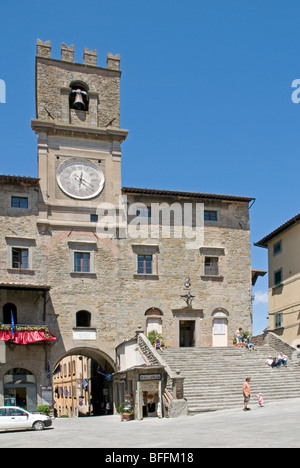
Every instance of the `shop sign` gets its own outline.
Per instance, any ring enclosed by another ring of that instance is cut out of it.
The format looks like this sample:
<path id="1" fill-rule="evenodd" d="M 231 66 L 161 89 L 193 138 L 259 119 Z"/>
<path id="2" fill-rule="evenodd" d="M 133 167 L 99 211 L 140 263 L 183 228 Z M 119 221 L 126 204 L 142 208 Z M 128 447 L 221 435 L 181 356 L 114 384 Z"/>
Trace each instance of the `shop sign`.
<path id="1" fill-rule="evenodd" d="M 154 381 L 161 380 L 162 378 L 162 374 L 146 374 L 142 375 L 139 375 L 139 380 L 142 381 Z"/>

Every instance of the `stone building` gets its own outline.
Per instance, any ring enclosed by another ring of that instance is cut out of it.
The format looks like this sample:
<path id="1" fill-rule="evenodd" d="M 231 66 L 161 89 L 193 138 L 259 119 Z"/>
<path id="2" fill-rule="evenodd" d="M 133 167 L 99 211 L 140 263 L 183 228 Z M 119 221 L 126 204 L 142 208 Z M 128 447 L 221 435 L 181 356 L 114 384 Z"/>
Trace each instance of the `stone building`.
<path id="1" fill-rule="evenodd" d="M 108 54 L 106 68 L 97 66 L 97 51 L 84 50 L 84 64 L 74 63 L 74 48 L 62 45 L 61 60 L 51 58 L 51 43 L 38 40 L 36 67 L 36 118 L 32 120 L 32 128 L 37 136 L 38 158 L 38 178 L 0 175 L 0 322 L 0 405 L 10 398 L 26 398 L 29 409 L 46 401 L 52 384 L 51 374 L 62 359 L 72 355 L 83 355 L 96 361 L 108 374 L 117 371 L 115 349 L 119 344 L 133 337 L 138 327 L 148 331 L 155 330 L 161 334 L 167 347 L 206 347 L 231 345 L 237 326 L 252 332 L 251 273 L 249 210 L 250 197 L 121 187 L 121 146 L 129 132 L 120 127 L 120 56 Z M 11 338 L 11 316 L 15 324 L 15 337 Z M 22 333 L 23 345 L 17 339 Z"/>

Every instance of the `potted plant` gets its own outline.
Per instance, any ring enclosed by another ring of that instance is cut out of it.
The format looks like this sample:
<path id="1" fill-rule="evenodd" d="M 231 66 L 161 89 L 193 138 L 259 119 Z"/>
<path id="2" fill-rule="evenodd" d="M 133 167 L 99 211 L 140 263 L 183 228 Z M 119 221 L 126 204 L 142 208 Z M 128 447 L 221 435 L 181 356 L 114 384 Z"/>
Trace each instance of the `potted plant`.
<path id="1" fill-rule="evenodd" d="M 118 409 L 117 408 L 117 412 L 121 415 L 121 421 L 126 421 L 135 419 L 134 418 L 134 410 L 129 408 L 127 408 L 125 407 L 125 403 L 122 403 Z"/>

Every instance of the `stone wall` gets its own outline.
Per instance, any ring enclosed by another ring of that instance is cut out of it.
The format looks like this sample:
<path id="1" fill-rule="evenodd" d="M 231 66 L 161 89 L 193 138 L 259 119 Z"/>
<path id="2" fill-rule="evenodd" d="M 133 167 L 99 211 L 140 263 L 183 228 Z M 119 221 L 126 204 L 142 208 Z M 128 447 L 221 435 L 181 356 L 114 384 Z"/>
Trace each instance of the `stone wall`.
<path id="1" fill-rule="evenodd" d="M 167 347 L 177 347 L 174 312 L 185 308 L 182 298 L 184 277 L 190 276 L 192 285 L 191 291 L 194 296 L 193 309 L 204 311 L 200 326 L 200 346 L 212 346 L 213 312 L 218 309 L 226 310 L 228 314 L 228 345 L 232 344 L 232 339 L 237 326 L 251 332 L 251 268 L 249 230 L 246 222 L 248 205 L 244 203 L 218 202 L 221 218 L 218 226 L 205 225 L 205 248 L 222 252 L 219 277 L 208 277 L 203 274 L 204 255 L 200 248 L 190 250 L 186 248 L 186 239 L 177 238 L 145 239 L 100 239 L 94 230 L 68 229 L 38 227 L 36 223 L 39 215 L 40 192 L 34 187 L 28 188 L 2 184 L 0 231 L 0 273 L 2 282 L 19 282 L 51 285 L 47 307 L 47 324 L 54 335 L 62 338 L 51 350 L 56 359 L 69 350 L 84 345 L 99 348 L 114 361 L 114 349 L 120 342 L 133 336 L 139 326 L 146 328 L 146 311 L 154 307 L 162 312 L 163 337 Z M 3 290 L 0 295 L 0 322 L 2 306 L 8 301 L 16 302 L 23 320 L 27 323 L 40 323 L 42 315 L 41 298 L 32 298 L 27 292 L 29 310 L 21 293 L 14 297 Z M 87 309 L 91 314 L 91 327 L 96 330 L 96 342 L 73 342 L 73 330 L 76 326 L 76 312 Z M 28 244 L 32 253 L 32 266 L 30 271 L 13 271 L 9 266 L 11 245 L 20 240 L 22 246 Z M 87 246 L 94 256 L 93 270 L 88 274 L 72 273 L 71 258 L 73 246 Z M 137 253 L 148 247 L 155 248 L 157 259 L 157 275 L 137 275 Z M 31 209 L 13 211 L 9 206 L 10 195 L 21 192 L 31 200 Z M 242 229 L 239 224 L 240 219 L 245 223 Z M 190 318 L 188 309 L 185 318 Z M 34 302 L 34 308 L 29 307 Z"/>
<path id="2" fill-rule="evenodd" d="M 113 127 L 120 127 L 120 80 L 121 74 L 120 69 L 120 56 L 116 55 L 108 54 L 107 61 L 107 68 L 101 68 L 94 65 L 97 63 L 97 56 L 96 51 L 84 52 L 84 64 L 79 64 L 74 62 L 74 48 L 69 48 L 62 44 L 62 61 L 51 59 L 51 44 L 48 42 L 44 44 L 38 43 L 36 64 L 37 80 L 37 118 L 43 120 L 53 120 L 57 122 L 70 123 L 81 126 L 88 126 L 95 125 L 99 127 L 106 127 L 113 120 Z M 96 120 L 90 121 L 91 111 L 85 115 L 78 112 L 69 113 L 68 106 L 69 100 L 70 86 L 72 82 L 82 83 L 87 87 L 91 99 L 95 100 L 96 112 L 97 116 Z"/>

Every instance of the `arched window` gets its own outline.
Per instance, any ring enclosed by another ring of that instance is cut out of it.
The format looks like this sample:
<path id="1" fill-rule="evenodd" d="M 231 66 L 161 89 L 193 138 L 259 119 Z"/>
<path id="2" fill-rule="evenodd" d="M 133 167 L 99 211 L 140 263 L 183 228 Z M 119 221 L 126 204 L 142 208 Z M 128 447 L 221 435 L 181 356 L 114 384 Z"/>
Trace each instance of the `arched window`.
<path id="1" fill-rule="evenodd" d="M 17 323 L 17 308 L 14 304 L 10 303 L 8 303 L 3 306 L 3 323 L 6 324 L 11 324 L 11 314 L 13 314 L 14 322 L 16 325 Z"/>
<path id="2" fill-rule="evenodd" d="M 25 369 L 21 368 L 13 368 L 6 373 L 4 377 L 4 383 L 5 385 L 12 384 L 19 385 L 32 384 L 36 384 L 36 380 L 33 374 L 29 371 Z"/>
<path id="3" fill-rule="evenodd" d="M 74 82 L 69 86 L 71 87 L 70 100 L 70 109 L 85 111 L 88 111 L 89 107 L 89 101 L 88 90 L 87 88 L 83 83 L 79 82 Z"/>
<path id="4" fill-rule="evenodd" d="M 148 335 L 151 331 L 155 331 L 160 334 L 162 334 L 162 321 L 163 313 L 158 309 L 153 307 L 153 308 L 148 309 L 145 314 L 146 318 L 146 334 Z"/>
<path id="5" fill-rule="evenodd" d="M 221 308 L 217 308 L 212 314 L 213 334 L 213 347 L 224 347 L 228 346 L 228 329 L 229 313 L 225 310 Z"/>
<path id="6" fill-rule="evenodd" d="M 4 388 L 4 402 L 5 406 L 16 406 L 27 409 L 30 412 L 36 411 L 37 401 L 37 393 L 36 378 L 31 372 L 26 369 L 22 368 L 13 368 L 7 372 L 4 376 L 3 380 Z"/>
<path id="7" fill-rule="evenodd" d="M 90 328 L 91 326 L 91 313 L 83 310 L 76 313 L 76 327 L 80 328 L 82 327 L 86 328 Z"/>

